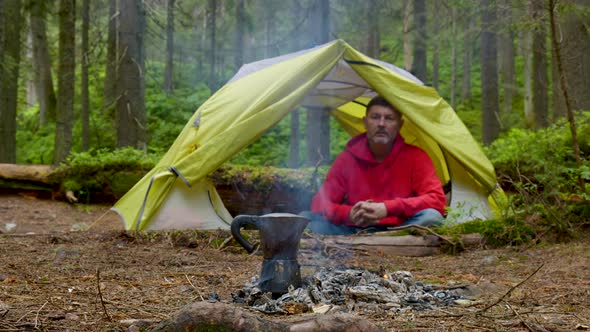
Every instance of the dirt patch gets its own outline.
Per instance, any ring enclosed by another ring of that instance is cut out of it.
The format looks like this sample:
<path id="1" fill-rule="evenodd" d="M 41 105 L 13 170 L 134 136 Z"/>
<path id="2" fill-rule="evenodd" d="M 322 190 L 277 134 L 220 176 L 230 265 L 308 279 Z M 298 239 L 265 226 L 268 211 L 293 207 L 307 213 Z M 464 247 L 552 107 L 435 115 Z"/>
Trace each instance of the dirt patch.
<path id="1" fill-rule="evenodd" d="M 262 259 L 259 254 L 249 255 L 232 241 L 228 231 L 153 232 L 136 234 L 123 231 L 123 226 L 117 215 L 108 211 L 109 206 L 89 205 L 73 205 L 21 195 L 2 195 L 0 199 L 0 290 L 0 331 L 40 330 L 51 331 L 126 331 L 125 319 L 144 319 L 150 327 L 168 318 L 186 304 L 218 298 L 227 303 L 232 303 L 231 294 L 258 275 Z M 363 317 L 388 330 L 403 331 L 443 330 L 448 331 L 484 330 L 505 331 L 567 331 L 586 328 L 590 323 L 590 242 L 587 238 L 567 244 L 543 245 L 530 248 L 481 249 L 465 252 L 457 256 L 442 255 L 433 257 L 415 258 L 402 257 L 326 255 L 306 249 L 301 251 L 302 274 L 315 266 L 332 266 L 341 265 L 379 271 L 409 270 L 419 281 L 446 286 L 469 284 L 475 287 L 474 300 L 469 307 L 453 306 L 443 310 L 409 311 L 396 315 L 380 312 L 360 313 Z M 267 320 L 284 320 L 288 316 L 266 315 L 254 312 Z M 527 281 L 518 285 L 542 265 L 541 269 Z M 504 295 L 504 300 L 484 311 Z"/>

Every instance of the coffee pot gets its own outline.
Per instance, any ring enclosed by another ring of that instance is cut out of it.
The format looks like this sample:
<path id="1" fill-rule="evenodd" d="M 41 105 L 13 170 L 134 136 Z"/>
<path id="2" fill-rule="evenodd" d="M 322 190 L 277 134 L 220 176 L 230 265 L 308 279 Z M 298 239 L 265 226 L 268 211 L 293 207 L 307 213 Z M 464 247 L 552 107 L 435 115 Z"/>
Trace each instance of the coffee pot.
<path id="1" fill-rule="evenodd" d="M 258 230 L 260 235 L 260 248 L 264 258 L 260 277 L 259 288 L 264 292 L 272 292 L 274 297 L 279 296 L 287 292 L 290 285 L 296 288 L 301 286 L 300 266 L 297 261 L 297 254 L 302 233 L 309 222 L 307 218 L 293 214 L 285 213 L 274 213 L 261 216 L 239 215 L 232 221 L 231 232 L 236 241 L 250 253 L 256 248 L 240 234 L 240 229 L 248 226 Z"/>

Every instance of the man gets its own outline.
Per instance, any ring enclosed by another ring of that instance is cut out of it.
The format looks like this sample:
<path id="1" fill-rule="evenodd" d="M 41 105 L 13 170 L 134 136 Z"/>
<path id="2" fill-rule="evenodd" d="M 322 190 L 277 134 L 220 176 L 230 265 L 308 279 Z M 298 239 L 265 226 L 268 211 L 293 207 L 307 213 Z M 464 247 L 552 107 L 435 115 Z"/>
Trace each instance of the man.
<path id="1" fill-rule="evenodd" d="M 338 156 L 328 173 L 325 182 L 313 199 L 311 205 L 312 212 L 306 211 L 301 214 L 312 220 L 308 227 L 311 231 L 326 235 L 351 235 L 363 230 L 371 231 L 384 230 L 388 227 L 411 224 L 430 226 L 440 224 L 442 220 L 446 199 L 430 157 L 420 148 L 407 144 L 399 133 L 403 123 L 402 115 L 384 97 L 378 96 L 370 101 L 363 121 L 366 132 L 353 138 L 347 143 L 345 151 Z"/>

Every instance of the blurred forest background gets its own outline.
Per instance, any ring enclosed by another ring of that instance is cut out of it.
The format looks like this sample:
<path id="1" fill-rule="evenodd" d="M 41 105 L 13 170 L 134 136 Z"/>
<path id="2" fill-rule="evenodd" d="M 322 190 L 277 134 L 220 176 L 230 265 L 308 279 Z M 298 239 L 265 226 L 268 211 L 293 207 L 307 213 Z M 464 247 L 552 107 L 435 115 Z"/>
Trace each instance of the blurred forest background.
<path id="1" fill-rule="evenodd" d="M 452 105 L 496 167 L 500 183 L 510 191 L 518 191 L 521 205 L 533 215 L 559 219 L 569 202 L 587 202 L 590 169 L 590 1 L 581 0 L 160 0 L 0 0 L 0 163 L 38 164 L 83 163 L 103 166 L 108 163 L 135 163 L 148 170 L 167 150 L 195 110 L 236 73 L 242 64 L 315 46 L 340 38 L 366 54 L 404 68 L 435 89 Z M 233 159 L 232 164 L 297 168 L 315 165 L 309 144 L 329 144 L 330 156 L 322 159 L 328 165 L 341 150 L 349 137 L 331 121 L 329 142 L 308 141 L 306 110 L 298 109 Z M 571 231 L 570 219 L 563 227 Z"/>
<path id="2" fill-rule="evenodd" d="M 61 165 L 52 181 L 90 202 L 92 192 L 109 192 L 116 200 L 147 172 L 167 150 L 195 110 L 236 73 L 242 64 L 315 46 L 340 38 L 364 53 L 404 68 L 435 89 L 452 105 L 495 166 L 500 184 L 511 195 L 500 224 L 485 224 L 492 236 L 508 243 L 527 242 L 538 234 L 574 235 L 590 221 L 590 29 L 590 0 L 581 0 L 125 0 L 0 0 L 0 163 Z M 326 167 L 342 149 L 348 138 L 335 122 L 325 123 L 319 128 L 330 128 L 328 143 L 305 139 L 314 135 L 306 124 L 309 114 L 300 107 L 227 163 L 263 170 L 224 174 L 232 186 L 237 178 L 261 176 L 276 181 L 281 168 L 317 174 L 318 159 L 311 151 L 330 151 L 319 159 Z M 281 180 L 302 183 L 301 176 Z"/>
<path id="3" fill-rule="evenodd" d="M 487 146 L 513 129 L 543 129 L 567 116 L 566 91 L 571 110 L 578 114 L 590 108 L 590 7 L 588 0 L 483 0 L 479 1 L 409 0 L 390 1 L 378 0 L 87 0 L 1 0 L 0 5 L 0 50 L 2 86 L 0 90 L 0 163 L 60 163 L 73 153 L 91 150 L 111 150 L 128 145 L 157 156 L 165 152 L 194 111 L 246 63 L 311 47 L 339 38 L 368 55 L 392 63 L 413 73 L 425 83 L 433 86 L 454 108 L 476 138 Z M 279 124 L 256 143 L 234 159 L 234 163 L 298 167 L 308 165 L 305 145 L 306 113 L 302 110 Z M 331 158 L 341 151 L 347 136 L 333 123 L 331 133 Z M 292 136 L 301 141 L 297 156 L 289 156 Z M 293 120 L 300 120 L 300 135 L 290 135 Z"/>

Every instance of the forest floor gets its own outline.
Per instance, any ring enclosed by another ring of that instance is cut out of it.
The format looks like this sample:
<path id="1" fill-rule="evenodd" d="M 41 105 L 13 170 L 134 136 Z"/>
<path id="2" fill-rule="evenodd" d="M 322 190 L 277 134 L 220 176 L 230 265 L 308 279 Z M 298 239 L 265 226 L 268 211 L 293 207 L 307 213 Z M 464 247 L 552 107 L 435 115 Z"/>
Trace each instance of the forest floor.
<path id="1" fill-rule="evenodd" d="M 24 194 L 5 194 L 0 197 L 0 331 L 137 331 L 141 329 L 127 327 L 126 320 L 137 319 L 148 325 L 147 329 L 172 316 L 175 311 L 192 302 L 207 300 L 211 294 L 217 294 L 222 302 L 232 304 L 232 295 L 260 272 L 261 254 L 249 255 L 233 241 L 224 241 L 231 236 L 228 231 L 198 231 L 140 233 L 125 232 L 119 218 L 104 205 L 75 205 L 38 198 Z M 480 291 L 471 307 L 451 306 L 441 310 L 407 311 L 401 314 L 363 313 L 359 316 L 388 331 L 559 331 L 588 330 L 590 325 L 590 239 L 585 235 L 578 240 L 564 244 L 543 244 L 526 247 L 493 249 L 485 248 L 471 249 L 458 255 L 440 255 L 420 258 L 412 257 L 351 256 L 328 259 L 315 256 L 318 262 L 310 262 L 310 257 L 299 260 L 302 265 L 336 263 L 352 267 L 393 272 L 400 270 L 410 271 L 417 280 L 442 285 L 468 284 Z M 265 320 L 289 320 L 288 316 L 270 315 L 250 311 Z"/>

